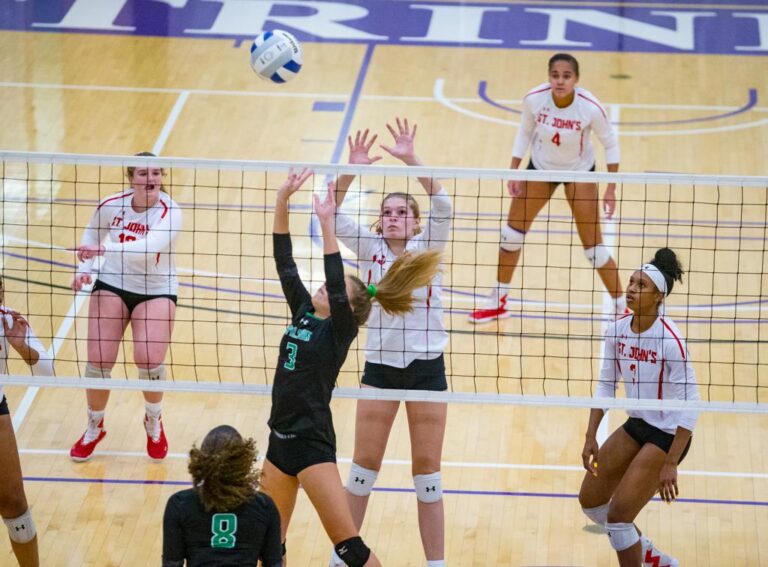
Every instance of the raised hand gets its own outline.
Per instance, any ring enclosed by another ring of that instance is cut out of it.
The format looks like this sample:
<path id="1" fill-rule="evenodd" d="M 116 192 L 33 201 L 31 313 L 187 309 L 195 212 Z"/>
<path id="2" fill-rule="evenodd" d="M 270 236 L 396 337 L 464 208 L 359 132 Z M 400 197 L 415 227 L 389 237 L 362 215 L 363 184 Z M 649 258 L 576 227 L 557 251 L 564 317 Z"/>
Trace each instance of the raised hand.
<path id="1" fill-rule="evenodd" d="M 378 137 L 375 133 L 370 140 L 366 140 L 369 134 L 369 128 L 362 132 L 358 130 L 353 141 L 352 137 L 348 135 L 349 161 L 350 164 L 369 165 L 381 159 L 381 156 L 370 156 L 369 153 L 372 146 Z"/>
<path id="2" fill-rule="evenodd" d="M 328 222 L 334 222 L 334 215 L 336 210 L 335 193 L 335 183 L 331 181 L 328 184 L 327 192 L 325 198 L 321 201 L 320 197 L 317 194 L 313 195 L 314 207 L 315 212 L 320 220 L 321 224 Z"/>
<path id="3" fill-rule="evenodd" d="M 298 190 L 309 177 L 313 175 L 313 172 L 307 168 L 303 168 L 301 171 L 297 171 L 291 168 L 286 179 L 282 185 L 278 188 L 277 195 L 287 200 L 293 194 Z"/>
<path id="4" fill-rule="evenodd" d="M 394 139 L 394 146 L 379 145 L 380 147 L 394 157 L 401 160 L 408 165 L 418 165 L 414 147 L 414 140 L 416 135 L 417 125 L 414 124 L 412 130 L 409 126 L 408 119 L 404 119 L 396 118 L 397 131 L 392 125 L 387 124 L 387 127 Z"/>

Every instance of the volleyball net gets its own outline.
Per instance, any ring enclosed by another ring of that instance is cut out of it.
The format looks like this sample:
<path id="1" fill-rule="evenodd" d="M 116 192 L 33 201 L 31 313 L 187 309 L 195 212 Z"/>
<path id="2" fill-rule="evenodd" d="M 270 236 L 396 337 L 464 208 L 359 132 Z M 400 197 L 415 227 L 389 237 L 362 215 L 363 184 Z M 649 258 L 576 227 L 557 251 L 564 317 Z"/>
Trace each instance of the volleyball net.
<path id="1" fill-rule="evenodd" d="M 6 384 L 204 392 L 240 392 L 262 394 L 270 392 L 280 340 L 291 318 L 272 261 L 272 219 L 276 192 L 290 167 L 311 167 L 315 176 L 290 201 L 293 252 L 303 280 L 312 291 L 324 282 L 322 243 L 312 214 L 311 193 L 324 191 L 328 180 L 347 173 L 356 176 L 341 209 L 367 227 L 377 221 L 383 195 L 400 191 L 414 196 L 420 205 L 423 225 L 429 218 L 430 202 L 416 177 L 438 179 L 453 202 L 452 230 L 445 246 L 442 301 L 449 342 L 445 353 L 448 393 L 360 389 L 366 328 L 352 347 L 339 379 L 336 395 L 343 397 L 558 405 L 588 407 L 680 408 L 694 405 L 708 411 L 768 411 L 767 264 L 768 178 L 661 174 L 620 174 L 305 164 L 0 152 L 2 274 L 6 305 L 23 313 L 55 361 L 55 377 L 31 376 L 29 368 L 15 356 L 9 356 L 9 375 L 0 378 Z M 468 313 L 480 306 L 495 281 L 500 235 L 510 202 L 507 180 L 598 182 L 601 195 L 607 182 L 617 182 L 618 205 L 613 220 L 603 220 L 602 231 L 618 265 L 624 287 L 630 274 L 664 245 L 675 250 L 687 273 L 667 299 L 666 314 L 679 325 L 687 341 L 702 399 L 700 403 L 651 400 L 594 400 L 601 362 L 603 330 L 612 317 L 605 288 L 587 260 L 562 188 L 556 191 L 529 231 L 511 286 L 508 318 L 482 326 L 469 324 Z M 125 166 L 164 168 L 164 188 L 182 210 L 183 227 L 175 242 L 179 290 L 173 336 L 166 360 L 168 379 L 162 383 L 138 381 L 129 326 L 109 382 L 83 377 L 88 355 L 88 288 L 76 294 L 69 289 L 78 264 L 74 251 L 101 198 L 126 190 Z M 341 246 L 349 274 L 358 272 L 358 258 Z"/>

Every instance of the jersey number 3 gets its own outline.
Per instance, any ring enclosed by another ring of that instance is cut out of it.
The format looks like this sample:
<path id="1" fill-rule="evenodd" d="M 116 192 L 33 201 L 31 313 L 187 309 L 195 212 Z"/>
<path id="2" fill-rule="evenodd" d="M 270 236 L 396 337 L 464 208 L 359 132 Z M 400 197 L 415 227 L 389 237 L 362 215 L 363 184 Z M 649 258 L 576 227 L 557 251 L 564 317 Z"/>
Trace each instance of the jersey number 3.
<path id="1" fill-rule="evenodd" d="M 231 549 L 235 547 L 236 543 L 236 539 L 235 534 L 237 530 L 237 515 L 230 513 L 217 513 L 212 516 L 211 531 L 212 531 L 211 548 L 227 549 Z"/>
<path id="2" fill-rule="evenodd" d="M 297 356 L 298 347 L 295 343 L 291 342 L 287 342 L 286 347 L 288 351 L 288 360 L 284 364 L 284 368 L 288 370 L 294 370 Z"/>

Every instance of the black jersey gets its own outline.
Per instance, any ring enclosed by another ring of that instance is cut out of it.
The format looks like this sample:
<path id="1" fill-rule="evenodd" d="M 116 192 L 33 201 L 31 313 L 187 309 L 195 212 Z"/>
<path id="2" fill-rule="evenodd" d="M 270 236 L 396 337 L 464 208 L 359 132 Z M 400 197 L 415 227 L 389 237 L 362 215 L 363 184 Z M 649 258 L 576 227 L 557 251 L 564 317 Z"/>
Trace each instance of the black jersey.
<path id="1" fill-rule="evenodd" d="M 300 279 L 292 254 L 290 234 L 273 234 L 274 256 L 283 291 L 291 310 L 292 320 L 281 341 L 272 394 L 272 407 L 269 423 L 270 428 L 279 434 L 288 435 L 329 443 L 335 448 L 335 436 L 330 408 L 332 391 L 351 344 L 358 332 L 358 326 L 347 297 L 343 266 L 340 253 L 324 255 L 326 283 L 331 314 L 326 320 L 315 317 L 310 295 Z"/>
<path id="2" fill-rule="evenodd" d="M 282 565 L 281 533 L 279 512 L 271 498 L 263 493 L 257 493 L 241 506 L 226 513 L 206 512 L 194 487 L 173 494 L 167 502 L 163 522 L 163 567 L 181 567 L 186 559 L 186 567 L 205 566 L 256 566 L 259 559 L 265 567 L 274 567 Z"/>

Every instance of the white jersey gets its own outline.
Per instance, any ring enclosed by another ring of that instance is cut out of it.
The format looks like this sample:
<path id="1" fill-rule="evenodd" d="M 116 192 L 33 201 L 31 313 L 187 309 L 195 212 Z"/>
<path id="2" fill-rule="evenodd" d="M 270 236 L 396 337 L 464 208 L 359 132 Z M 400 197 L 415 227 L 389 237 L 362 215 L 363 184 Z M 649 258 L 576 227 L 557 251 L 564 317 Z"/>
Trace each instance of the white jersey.
<path id="1" fill-rule="evenodd" d="M 686 344 L 674 322 L 664 317 L 658 317 L 651 327 L 639 335 L 631 330 L 633 315 L 629 314 L 609 325 L 605 334 L 603 362 L 597 389 L 597 397 L 614 397 L 619 379 L 623 379 L 627 399 L 648 399 L 699 400 L 698 388 Z M 637 417 L 666 432 L 674 435 L 678 426 L 693 431 L 698 417 L 698 411 L 628 410 L 630 417 Z"/>
<path id="2" fill-rule="evenodd" d="M 402 316 L 390 316 L 374 301 L 367 326 L 366 361 L 404 369 L 416 359 L 429 360 L 439 357 L 443 352 L 449 339 L 443 323 L 442 296 L 442 275 L 438 272 L 430 286 L 416 290 L 413 311 Z M 336 237 L 355 253 L 360 262 L 360 277 L 367 284 L 379 282 L 397 257 L 389 248 L 382 235 L 371 232 L 344 213 L 337 213 Z M 444 249 L 449 239 L 452 214 L 451 200 L 442 188 L 439 193 L 431 197 L 430 217 L 423 232 L 411 238 L 406 245 L 406 250 Z"/>
<path id="3" fill-rule="evenodd" d="M 53 361 L 48 352 L 34 333 L 30 325 L 27 332 L 26 341 L 28 346 L 35 350 L 38 354 L 38 361 L 35 365 L 31 366 L 31 371 L 32 375 L 41 376 L 49 376 L 53 375 Z M 14 349 L 9 343 L 4 333 L 4 327 L 0 323 L 0 375 L 6 375 L 9 373 L 8 368 L 8 362 L 9 352 Z M 0 317 L 4 318 L 9 328 L 13 328 L 13 319 L 10 313 L 13 310 L 0 304 Z M 0 383 L 0 402 L 4 394 L 4 386 Z"/>
<path id="4" fill-rule="evenodd" d="M 107 284 L 132 293 L 147 295 L 177 294 L 178 286 L 174 254 L 174 242 L 182 226 L 182 211 L 169 196 L 161 192 L 157 203 L 147 211 L 137 212 L 132 207 L 133 189 L 108 197 L 101 201 L 83 234 L 81 245 L 105 245 L 105 259 L 99 270 L 98 279 Z M 92 273 L 93 259 L 80 264 L 78 271 L 82 273 Z"/>
<path id="5" fill-rule="evenodd" d="M 620 153 L 617 137 L 600 102 L 588 91 L 576 86 L 573 103 L 564 108 L 558 108 L 552 97 L 552 89 L 548 82 L 531 90 L 524 98 L 522 120 L 514 143 L 512 156 L 522 159 L 529 145 L 531 146 L 531 160 L 537 169 L 550 170 L 589 171 L 595 164 L 595 156 L 590 133 L 594 131 L 604 147 L 606 163 L 610 164 L 619 163 Z"/>

